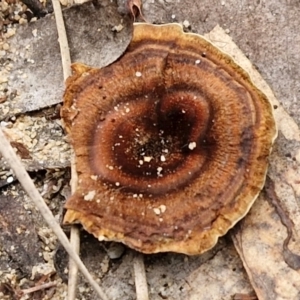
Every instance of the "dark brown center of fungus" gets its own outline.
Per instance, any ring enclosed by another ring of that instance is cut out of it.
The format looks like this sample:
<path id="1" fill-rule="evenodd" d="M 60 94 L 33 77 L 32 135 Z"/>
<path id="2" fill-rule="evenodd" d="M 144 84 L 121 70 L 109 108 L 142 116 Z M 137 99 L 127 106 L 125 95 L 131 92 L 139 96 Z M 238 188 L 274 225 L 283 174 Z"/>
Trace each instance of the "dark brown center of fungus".
<path id="1" fill-rule="evenodd" d="M 95 173 L 102 179 L 116 188 L 121 187 L 127 191 L 157 195 L 179 189 L 186 185 L 197 176 L 215 150 L 210 133 L 209 118 L 211 114 L 208 103 L 197 91 L 189 92 L 179 87 L 170 91 L 160 88 L 155 89 L 147 94 L 139 95 L 135 93 L 128 96 L 127 100 L 117 98 L 116 103 L 106 115 L 104 120 L 99 122 L 90 141 L 90 155 L 93 159 L 91 165 Z"/>
<path id="2" fill-rule="evenodd" d="M 267 99 L 251 82 L 247 74 L 227 56 L 201 37 L 193 34 L 184 34 L 178 25 L 157 26 L 142 24 L 135 26 L 134 37 L 127 52 L 115 63 L 103 69 L 94 69 L 81 65 L 74 65 L 75 75 L 69 79 L 64 101 L 62 115 L 76 154 L 76 166 L 79 182 L 76 192 L 68 201 L 65 222 L 70 223 L 80 221 L 86 229 L 100 239 L 120 241 L 138 250 L 148 253 L 164 251 L 172 251 L 190 254 L 199 254 L 211 248 L 222 235 L 247 213 L 264 184 L 267 167 L 267 160 L 276 132 L 271 106 Z"/>

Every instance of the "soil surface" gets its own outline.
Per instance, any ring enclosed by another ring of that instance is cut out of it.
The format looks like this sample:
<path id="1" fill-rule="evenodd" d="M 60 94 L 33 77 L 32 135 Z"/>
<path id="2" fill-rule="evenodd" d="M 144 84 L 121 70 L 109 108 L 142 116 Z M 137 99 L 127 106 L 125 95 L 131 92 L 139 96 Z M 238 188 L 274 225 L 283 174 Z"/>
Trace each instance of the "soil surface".
<path id="1" fill-rule="evenodd" d="M 298 100 L 300 89 L 300 70 L 299 66 L 300 54 L 300 2 L 296 0 L 283 1 L 273 0 L 268 1 L 258 0 L 229 1 L 205 0 L 200 1 L 184 0 L 143 0 L 143 14 L 148 22 L 157 24 L 175 22 L 182 23 L 186 31 L 204 34 L 210 31 L 219 24 L 250 60 L 270 86 L 281 104 L 300 127 L 300 104 Z M 12 45 L 25 48 L 27 42 L 19 38 L 29 28 L 34 36 L 34 28 L 41 28 L 41 23 L 50 18 L 51 7 L 45 2 L 41 13 L 33 13 L 22 3 L 17 0 L 7 0 L 0 3 L 0 96 L 1 126 L 15 142 L 14 147 L 22 158 L 36 185 L 58 221 L 62 220 L 64 203 L 70 192 L 69 146 L 59 119 L 59 104 L 63 91 L 62 73 L 59 76 L 57 90 L 51 107 L 45 103 L 38 108 L 25 108 L 20 112 L 12 109 L 22 95 L 22 91 L 16 89 L 13 81 L 22 80 L 26 83 L 26 67 L 18 66 L 19 78 L 12 78 L 12 57 L 19 54 L 13 52 Z M 47 227 L 31 201 L 25 194 L 7 165 L 1 160 L 0 180 L 0 299 L 65 299 L 68 268 L 67 256 L 51 231 Z M 150 299 L 200 299 L 257 299 L 241 260 L 234 247 L 229 234 L 220 240 L 215 248 L 200 256 L 190 257 L 184 255 L 168 253 L 144 256 Z M 90 271 L 99 281 L 110 299 L 136 299 L 132 264 L 134 251 L 112 243 L 101 243 L 82 230 L 81 235 L 81 257 Z M 78 287 L 78 299 L 94 300 L 98 298 L 86 282 L 80 276 Z M 34 292 L 29 291 L 33 286 L 42 286 L 46 283 L 51 285 Z M 119 6 L 121 1 L 113 1 L 114 8 Z M 60 61 L 54 60 L 54 64 L 60 69 Z M 68 26 L 72 28 L 72 19 L 68 19 Z M 284 138 L 280 135 L 280 142 L 284 144 Z M 79 43 L 76 39 L 71 41 L 75 45 Z M 89 24 L 88 15 L 84 22 Z M 81 54 L 73 51 L 74 56 Z M 54 37 L 50 43 L 56 42 Z M 64 228 L 67 234 L 69 228 Z"/>

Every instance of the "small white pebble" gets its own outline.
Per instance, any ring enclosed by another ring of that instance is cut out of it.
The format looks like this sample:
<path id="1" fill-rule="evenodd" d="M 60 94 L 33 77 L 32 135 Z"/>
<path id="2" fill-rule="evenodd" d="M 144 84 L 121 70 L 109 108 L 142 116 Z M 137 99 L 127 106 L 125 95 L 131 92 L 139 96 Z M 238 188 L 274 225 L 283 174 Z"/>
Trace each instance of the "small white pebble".
<path id="1" fill-rule="evenodd" d="M 162 167 L 158 167 L 157 170 L 159 174 L 163 169 Z"/>
<path id="2" fill-rule="evenodd" d="M 120 183 L 118 182 L 115 183 L 116 186 L 120 186 Z"/>
<path id="3" fill-rule="evenodd" d="M 94 189 L 93 191 L 89 191 L 88 194 L 87 193 L 84 197 L 84 200 L 89 201 L 93 200 L 94 196 L 95 196 L 96 192 Z"/>
<path id="4" fill-rule="evenodd" d="M 28 22 L 26 19 L 22 18 L 19 19 L 19 24 L 22 25 L 23 24 L 27 24 Z"/>
<path id="5" fill-rule="evenodd" d="M 153 208 L 154 213 L 157 215 L 159 215 L 161 212 L 159 208 Z"/>
<path id="6" fill-rule="evenodd" d="M 92 175 L 90 176 L 92 180 L 97 180 L 97 175 Z"/>
<path id="7" fill-rule="evenodd" d="M 107 253 L 110 259 L 115 259 L 120 258 L 123 254 L 125 250 L 125 246 L 123 244 L 119 243 L 111 243 L 108 249 L 107 248 Z"/>
<path id="8" fill-rule="evenodd" d="M 32 35 L 35 37 L 37 37 L 37 29 L 33 29 L 35 30 L 32 30 Z"/>
<path id="9" fill-rule="evenodd" d="M 6 35 L 5 33 L 6 38 L 13 37 L 11 36 L 15 35 L 16 31 L 16 28 L 7 28 L 7 30 Z"/>
<path id="10" fill-rule="evenodd" d="M 165 156 L 163 155 L 161 155 L 160 160 L 163 162 L 167 161 L 166 160 Z"/>
<path id="11" fill-rule="evenodd" d="M 143 160 L 139 160 L 139 164 L 142 165 L 143 165 Z"/>
<path id="12" fill-rule="evenodd" d="M 152 159 L 152 157 L 148 156 L 144 156 L 144 158 L 143 158 L 145 162 L 150 162 Z"/>
<path id="13" fill-rule="evenodd" d="M 136 77 L 141 77 L 142 75 L 142 73 L 138 71 L 135 73 Z"/>
<path id="14" fill-rule="evenodd" d="M 190 142 L 188 146 L 189 149 L 192 150 L 196 148 L 196 142 Z"/>
<path id="15" fill-rule="evenodd" d="M 166 210 L 166 206 L 164 205 L 160 205 L 160 208 L 159 206 L 161 213 L 164 213 Z"/>
<path id="16" fill-rule="evenodd" d="M 173 13 L 171 16 L 172 19 L 175 19 L 176 17 L 175 13 L 174 15 Z"/>
<path id="17" fill-rule="evenodd" d="M 12 176 L 11 176 L 7 178 L 7 183 L 12 183 L 14 179 L 13 178 Z"/>
<path id="18" fill-rule="evenodd" d="M 10 48 L 8 43 L 4 43 L 2 46 L 3 50 L 7 50 L 6 51 L 10 49 L 8 48 Z"/>
<path id="19" fill-rule="evenodd" d="M 121 24 L 118 25 L 111 28 L 113 29 L 110 30 L 117 32 L 123 31 L 121 30 L 125 27 Z"/>
<path id="20" fill-rule="evenodd" d="M 186 28 L 187 28 L 191 25 L 190 24 L 188 20 L 184 20 L 183 22 L 183 26 Z"/>
<path id="21" fill-rule="evenodd" d="M 85 292 L 86 292 L 86 288 L 82 286 L 79 286 L 78 289 L 79 293 L 82 294 Z"/>
<path id="22" fill-rule="evenodd" d="M 195 64 L 200 64 L 201 61 L 199 59 L 195 61 Z"/>

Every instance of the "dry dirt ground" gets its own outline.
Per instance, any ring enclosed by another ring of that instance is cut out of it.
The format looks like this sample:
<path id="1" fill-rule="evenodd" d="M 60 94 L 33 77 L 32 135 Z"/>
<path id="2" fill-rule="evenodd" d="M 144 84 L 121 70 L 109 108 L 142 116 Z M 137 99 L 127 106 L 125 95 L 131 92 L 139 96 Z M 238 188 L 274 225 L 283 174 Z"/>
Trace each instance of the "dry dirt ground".
<path id="1" fill-rule="evenodd" d="M 33 180 L 58 221 L 62 220 L 64 203 L 70 192 L 69 184 L 70 176 L 69 163 L 70 151 L 59 117 L 59 103 L 64 89 L 56 35 L 50 15 L 27 25 L 27 21 L 34 17 L 19 1 L 5 1 L 0 3 L 2 16 L 0 47 L 0 110 L 1 126 L 6 129 Z M 143 0 L 143 12 L 148 22 L 157 24 L 173 22 L 183 23 L 185 30 L 205 34 L 219 24 L 245 54 L 270 86 L 279 102 L 300 127 L 300 104 L 299 100 L 300 84 L 300 33 L 300 2 L 296 0 L 244 0 L 204 1 L 180 0 Z M 43 221 L 39 213 L 25 194 L 3 160 L 0 166 L 0 294 L 3 299 L 65 299 L 67 274 L 67 256 Z M 145 262 L 150 299 L 233 299 L 256 299 L 255 295 L 263 285 L 271 284 L 272 280 L 257 285 L 240 258 L 229 234 L 221 239 L 216 247 L 203 255 L 191 257 L 170 253 L 145 256 Z M 134 252 L 127 248 L 120 249 L 114 243 L 100 243 L 82 230 L 81 237 L 81 257 L 92 274 L 97 278 L 111 299 L 136 299 L 132 265 Z M 93 18 L 88 18 L 87 13 L 93 6 L 87 6 L 80 18 L 67 16 L 69 29 L 73 30 L 71 43 L 78 46 L 71 48 L 72 58 L 79 60 L 88 59 L 90 48 L 82 46 L 88 42 L 96 47 L 96 41 L 86 28 L 95 28 Z M 296 140 L 294 144 L 289 144 L 285 135 L 280 133 L 274 149 L 291 162 L 300 160 L 293 151 L 300 141 Z M 41 53 L 37 48 L 36 60 L 26 57 L 26 47 L 39 32 L 49 37 Z M 299 286 L 293 286 L 297 291 L 290 290 L 265 293 L 261 299 L 299 299 Z M 103 12 L 116 10 L 121 1 L 94 1 L 102 10 L 101 21 L 106 22 L 109 15 Z M 86 282 L 80 277 L 77 299 L 98 299 Z M 29 294 L 29 288 L 52 282 L 51 287 Z M 40 83 L 50 90 L 42 94 L 34 88 Z M 126 47 L 126 36 L 131 36 L 128 29 L 119 48 Z M 45 76 L 44 83 L 40 69 L 44 63 L 44 73 L 52 73 L 50 77 Z M 115 259 L 110 258 L 117 250 L 123 254 Z M 296 194 L 296 208 L 299 203 L 299 189 Z M 78 25 L 80 21 L 81 35 L 76 35 Z M 93 64 L 97 63 L 97 59 L 90 55 Z M 44 103 L 40 102 L 38 98 L 45 98 Z M 299 244 L 294 247 L 300 252 Z M 34 72 L 40 77 L 32 77 Z M 7 9 L 11 9 L 8 16 Z M 125 18 L 124 24 L 129 21 Z M 104 54 L 101 59 L 106 59 Z"/>

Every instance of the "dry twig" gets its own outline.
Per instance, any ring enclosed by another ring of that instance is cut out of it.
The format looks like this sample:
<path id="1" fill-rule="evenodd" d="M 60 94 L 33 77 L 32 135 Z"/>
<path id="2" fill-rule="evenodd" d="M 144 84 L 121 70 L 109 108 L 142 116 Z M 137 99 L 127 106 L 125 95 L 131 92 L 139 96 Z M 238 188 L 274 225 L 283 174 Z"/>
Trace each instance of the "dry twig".
<path id="1" fill-rule="evenodd" d="M 65 81 L 71 74 L 71 59 L 65 27 L 61 8 L 59 0 L 52 0 L 59 40 L 64 79 Z M 70 258 L 69 265 L 68 293 L 68 300 L 74 300 L 76 297 L 76 292 L 78 273 L 78 268 L 76 263 Z M 70 241 L 73 247 L 77 254 L 79 254 L 80 244 L 79 229 L 72 225 L 70 233 Z M 77 177 L 74 158 L 73 157 L 71 164 L 72 175 L 71 180 L 71 190 L 72 194 L 76 189 L 77 183 Z"/>
<path id="2" fill-rule="evenodd" d="M 69 261 L 68 283 L 68 300 L 74 300 L 76 297 L 77 282 L 78 274 L 78 268 L 75 262 L 71 259 Z M 79 254 L 80 246 L 80 240 L 79 229 L 76 225 L 72 225 L 74 226 L 71 226 L 70 237 L 70 242 L 74 250 L 77 254 Z"/>
<path id="3" fill-rule="evenodd" d="M 142 253 L 138 253 L 136 252 L 134 256 L 134 263 L 133 261 L 134 267 L 135 286 L 136 288 L 137 300 L 149 300 L 148 292 L 148 288 L 146 279 L 143 255 Z"/>
<path id="4" fill-rule="evenodd" d="M 50 282 L 39 285 L 26 289 L 21 290 L 22 292 L 22 294 L 28 294 L 38 291 L 45 289 L 47 289 L 53 287 L 57 285 L 57 282 L 53 281 L 55 282 Z"/>
<path id="5" fill-rule="evenodd" d="M 71 74 L 71 70 L 70 65 L 71 67 L 71 61 L 68 43 L 65 27 L 61 8 L 59 0 L 52 0 L 53 7 L 55 16 L 57 29 L 58 33 L 58 38 L 59 42 L 63 68 L 64 80 L 66 80 Z"/>

